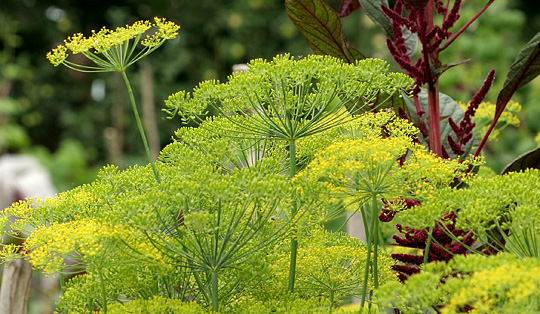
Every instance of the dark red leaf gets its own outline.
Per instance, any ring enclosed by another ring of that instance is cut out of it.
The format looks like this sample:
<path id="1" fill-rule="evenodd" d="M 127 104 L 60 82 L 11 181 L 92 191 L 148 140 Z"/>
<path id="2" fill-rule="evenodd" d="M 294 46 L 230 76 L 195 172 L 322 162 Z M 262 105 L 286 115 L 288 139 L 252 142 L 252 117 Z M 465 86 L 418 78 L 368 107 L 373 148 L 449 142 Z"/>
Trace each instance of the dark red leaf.
<path id="1" fill-rule="evenodd" d="M 350 45 L 343 32 L 342 24 L 337 12 L 321 0 L 286 0 L 285 3 L 287 13 L 289 17 L 299 30 L 307 41 L 309 45 L 316 54 L 330 55 L 344 60 L 350 64 L 357 60 L 365 59 L 364 55 Z"/>
<path id="2" fill-rule="evenodd" d="M 359 0 L 341 0 L 341 4 L 340 8 L 339 17 L 345 17 L 349 15 L 354 11 L 360 8 L 360 4 Z"/>

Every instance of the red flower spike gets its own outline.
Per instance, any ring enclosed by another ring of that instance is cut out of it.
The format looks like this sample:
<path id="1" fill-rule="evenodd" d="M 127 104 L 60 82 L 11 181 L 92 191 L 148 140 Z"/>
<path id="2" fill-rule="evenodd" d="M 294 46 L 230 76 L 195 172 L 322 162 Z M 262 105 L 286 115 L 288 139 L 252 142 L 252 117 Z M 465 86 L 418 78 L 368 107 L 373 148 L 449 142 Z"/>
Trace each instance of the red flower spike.
<path id="1" fill-rule="evenodd" d="M 393 220 L 395 216 L 396 212 L 394 211 L 383 209 L 382 209 L 381 213 L 378 218 L 382 222 L 389 222 Z"/>
<path id="2" fill-rule="evenodd" d="M 419 256 L 414 255 L 404 254 L 391 254 L 391 257 L 396 260 L 400 261 L 407 264 L 421 265 L 423 262 L 423 256 L 417 255 Z"/>
<path id="3" fill-rule="evenodd" d="M 454 25 L 460 17 L 459 11 L 461 7 L 462 0 L 456 0 L 449 14 L 445 19 L 442 26 L 443 26 L 443 30 L 447 31 L 454 26 Z"/>
<path id="4" fill-rule="evenodd" d="M 491 70 L 483 83 L 482 87 L 480 89 L 474 96 L 467 110 L 466 115 L 468 111 L 469 113 L 470 111 L 469 116 L 474 117 L 476 110 L 477 109 L 479 104 L 483 101 L 485 97 L 491 88 L 494 80 L 495 70 Z"/>
<path id="5" fill-rule="evenodd" d="M 443 145 L 442 148 L 442 157 L 445 159 L 450 159 L 450 156 L 447 150 Z"/>
<path id="6" fill-rule="evenodd" d="M 460 128 L 455 122 L 452 118 L 453 117 L 449 117 L 448 121 L 451 128 L 458 137 L 460 136 Z"/>
<path id="7" fill-rule="evenodd" d="M 409 118 L 406 113 L 402 107 L 398 107 L 398 117 L 400 117 L 402 119 L 409 119 Z"/>
<path id="8" fill-rule="evenodd" d="M 391 9 L 384 5 L 381 5 L 381 8 L 384 14 L 391 19 L 394 23 L 405 26 L 408 28 L 412 27 L 412 22 L 406 18 L 402 17 L 400 13 L 397 13 L 398 11 L 391 10 Z"/>
<path id="9" fill-rule="evenodd" d="M 476 237 L 471 233 L 455 229 L 455 225 L 456 213 L 452 213 L 442 216 L 444 227 L 439 225 L 432 229 L 432 240 L 428 255 L 428 262 L 435 261 L 449 261 L 457 254 L 467 254 L 468 250 L 467 248 L 473 245 L 476 241 Z M 392 268 L 398 272 L 398 276 L 403 282 L 410 275 L 420 271 L 419 265 L 423 263 L 424 257 L 423 255 L 401 254 L 391 254 L 392 258 L 408 265 L 394 265 Z M 403 226 L 398 224 L 396 227 L 399 232 L 404 234 L 404 239 L 394 235 L 397 245 L 406 244 L 406 247 L 412 247 L 424 249 L 424 254 L 427 242 L 427 232 L 424 230 L 416 230 L 412 228 Z M 453 240 L 446 232 L 450 232 L 457 237 L 463 237 L 463 240 L 459 242 Z M 497 250 L 486 248 L 486 252 Z"/>
<path id="10" fill-rule="evenodd" d="M 460 145 L 466 145 L 472 138 L 473 134 L 471 133 L 469 133 L 469 134 L 463 137 L 460 141 Z"/>
<path id="11" fill-rule="evenodd" d="M 444 5 L 442 1 L 437 1 L 439 0 L 435 1 L 435 7 L 436 9 L 438 14 L 445 15 L 447 14 L 447 9 Z"/>
<path id="12" fill-rule="evenodd" d="M 447 137 L 447 141 L 453 153 L 460 156 L 463 155 L 464 151 L 461 149 L 461 145 L 455 142 L 451 135 L 448 135 Z"/>

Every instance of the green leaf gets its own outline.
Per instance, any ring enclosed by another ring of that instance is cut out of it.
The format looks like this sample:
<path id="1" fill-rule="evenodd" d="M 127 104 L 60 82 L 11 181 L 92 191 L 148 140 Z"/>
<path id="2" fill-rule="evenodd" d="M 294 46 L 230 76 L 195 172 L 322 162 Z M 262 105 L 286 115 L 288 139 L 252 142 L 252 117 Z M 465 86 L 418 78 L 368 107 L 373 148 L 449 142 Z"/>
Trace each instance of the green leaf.
<path id="1" fill-rule="evenodd" d="M 505 82 L 502 89 L 497 98 L 496 109 L 495 115 L 501 112 L 514 94 L 516 90 L 526 85 L 540 74 L 540 31 L 531 39 L 521 51 L 515 61 L 511 66 Z"/>
<path id="2" fill-rule="evenodd" d="M 286 11 L 289 17 L 299 30 L 307 41 L 309 45 L 316 54 L 329 55 L 345 60 L 349 63 L 366 58 L 363 54 L 351 46 L 344 34 L 342 24 L 337 12 L 321 0 L 285 0 Z"/>
<path id="3" fill-rule="evenodd" d="M 449 123 L 449 116 L 453 119 L 455 123 L 459 125 L 464 116 L 464 110 L 451 97 L 443 93 L 439 93 L 440 117 L 441 141 L 451 157 L 453 159 L 457 157 L 452 151 L 447 140 L 448 135 L 450 135 L 457 143 L 456 136 Z M 415 114 L 410 116 L 412 122 L 416 125 L 424 124 L 427 126 L 427 121 L 429 121 L 428 99 L 427 90 L 422 88 L 420 93 L 418 95 L 421 109 L 426 112 L 419 121 Z M 479 145 L 477 138 L 473 135 L 472 139 L 467 144 L 461 147 L 464 152 L 461 158 L 462 159 L 473 153 L 475 148 Z M 406 104 L 410 112 L 416 113 L 416 109 L 413 98 L 404 98 Z M 427 146 L 427 141 L 422 137 L 420 137 L 422 144 Z"/>
<path id="4" fill-rule="evenodd" d="M 510 172 L 516 172 L 527 169 L 527 168 L 540 169 L 540 147 L 539 147 L 532 150 L 521 155 L 505 167 L 501 173 L 501 175 Z"/>
<path id="5" fill-rule="evenodd" d="M 359 0 L 363 10 L 370 19 L 377 24 L 381 26 L 387 37 L 392 39 L 393 37 L 392 25 L 392 21 L 384 14 L 381 8 L 381 5 L 389 6 L 387 0 Z"/>
<path id="6" fill-rule="evenodd" d="M 416 33 L 412 33 L 408 28 L 402 26 L 402 30 L 405 41 L 405 45 L 407 48 L 407 55 L 411 58 L 414 56 L 417 50 L 418 44 L 418 36 Z"/>

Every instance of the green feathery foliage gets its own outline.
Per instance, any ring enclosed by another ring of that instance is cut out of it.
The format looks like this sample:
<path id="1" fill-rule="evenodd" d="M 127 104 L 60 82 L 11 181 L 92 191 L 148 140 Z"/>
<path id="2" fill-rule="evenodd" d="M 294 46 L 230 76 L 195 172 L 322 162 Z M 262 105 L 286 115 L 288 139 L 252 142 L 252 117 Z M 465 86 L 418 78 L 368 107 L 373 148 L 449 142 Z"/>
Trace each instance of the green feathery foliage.
<path id="1" fill-rule="evenodd" d="M 206 125 L 216 133 L 231 132 L 241 138 L 270 138 L 292 141 L 330 129 L 350 119 L 352 115 L 371 110 L 369 104 L 385 102 L 376 99 L 380 93 L 391 96 L 410 89 L 414 83 L 407 76 L 397 73 L 387 73 L 387 63 L 377 59 L 366 59 L 353 64 L 346 64 L 342 61 L 333 57 L 312 55 L 296 61 L 288 54 L 277 56 L 270 62 L 260 59 L 253 60 L 248 64 L 249 71 L 235 73 L 229 77 L 229 81 L 221 84 L 217 81 L 207 81 L 202 83 L 191 93 L 181 91 L 170 96 L 166 102 L 167 110 L 171 115 L 180 115 L 184 121 L 200 121 L 210 108 L 225 117 L 241 117 L 245 119 L 229 119 L 237 128 Z"/>
<path id="2" fill-rule="evenodd" d="M 513 172 L 500 176 L 486 177 L 480 177 L 470 182 L 468 188 L 464 189 L 444 188 L 439 189 L 420 207 L 415 207 L 401 213 L 400 217 L 405 224 L 415 228 L 423 228 L 439 223 L 444 225 L 440 218 L 451 212 L 456 214 L 456 228 L 461 230 L 470 231 L 478 238 L 477 250 L 488 248 L 498 250 L 503 249 L 514 253 L 521 257 L 540 257 L 540 207 L 540 171 L 536 169 L 528 169 L 522 172 Z"/>
<path id="3" fill-rule="evenodd" d="M 538 313 L 540 306 L 538 302 L 540 295 L 540 263 L 538 259 L 527 258 L 522 260 L 513 254 L 504 253 L 487 257 L 473 254 L 457 256 L 448 263 L 440 262 L 428 264 L 421 273 L 411 276 L 404 285 L 393 281 L 381 287 L 377 292 L 379 302 L 385 306 L 399 308 L 401 313 L 439 313 L 448 314 L 469 311 L 476 313 Z"/>

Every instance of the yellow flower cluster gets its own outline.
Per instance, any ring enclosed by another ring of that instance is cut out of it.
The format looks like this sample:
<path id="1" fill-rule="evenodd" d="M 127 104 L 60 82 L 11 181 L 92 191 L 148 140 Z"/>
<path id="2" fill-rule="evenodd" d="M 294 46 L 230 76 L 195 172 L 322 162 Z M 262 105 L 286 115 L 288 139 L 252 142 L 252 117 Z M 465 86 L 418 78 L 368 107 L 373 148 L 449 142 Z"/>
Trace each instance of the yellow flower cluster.
<path id="1" fill-rule="evenodd" d="M 389 198 L 393 198 L 397 182 L 391 179 L 391 173 L 396 171 L 398 166 L 397 159 L 405 154 L 410 144 L 410 140 L 402 137 L 397 138 L 357 140 L 346 140 L 338 142 L 330 146 L 325 150 L 316 154 L 314 159 L 305 170 L 300 174 L 296 180 L 302 178 L 308 180 L 326 180 L 333 186 L 337 188 L 346 187 L 350 193 L 355 194 L 359 199 L 373 194 L 384 195 Z"/>
<path id="2" fill-rule="evenodd" d="M 299 140 L 297 147 L 297 155 L 301 158 L 312 159 L 314 154 L 319 151 L 324 151 L 329 146 L 336 142 L 341 141 L 347 138 L 352 139 L 374 139 L 388 137 L 407 137 L 411 139 L 420 132 L 413 124 L 406 120 L 398 118 L 395 113 L 391 111 L 380 111 L 376 113 L 366 113 L 349 121 L 345 122 L 339 126 L 328 130 Z M 334 119 L 334 116 L 328 116 L 329 120 Z M 383 128 L 385 133 L 383 135 Z"/>
<path id="3" fill-rule="evenodd" d="M 163 17 L 163 19 L 155 17 L 155 26 L 158 27 L 158 31 L 152 36 L 147 36 L 147 38 L 140 43 L 144 46 L 151 47 L 160 45 L 163 41 L 176 38 L 177 32 L 180 27 L 171 21 L 166 21 Z"/>
<path id="4" fill-rule="evenodd" d="M 174 23 L 161 18 L 154 18 L 155 24 L 148 21 L 138 21 L 131 25 L 116 28 L 116 30 L 110 30 L 104 27 L 98 32 L 92 30 L 92 35 L 88 37 L 84 37 L 82 33 L 77 33 L 64 40 L 64 45 L 60 45 L 47 54 L 47 59 L 55 66 L 63 64 L 70 68 L 81 71 L 103 71 L 122 70 L 126 67 L 149 53 L 161 45 L 164 41 L 175 38 L 180 27 Z M 96 68 L 72 63 L 67 60 L 70 54 L 78 54 L 81 53 L 96 64 Z M 131 59 L 135 47 L 139 42 L 145 48 Z M 141 37 L 153 27 L 158 30 L 152 35 L 141 41 Z M 97 54 L 102 54 L 104 58 L 98 57 Z M 133 39 L 132 47 L 129 45 Z"/>
<path id="5" fill-rule="evenodd" d="M 469 175 L 462 175 L 466 171 L 470 164 L 475 165 L 479 165 L 483 164 L 483 158 L 477 158 L 467 159 L 462 164 L 456 160 L 443 159 L 438 157 L 431 153 L 426 152 L 421 145 L 415 145 L 411 154 L 407 160 L 396 174 L 396 180 L 399 180 L 409 187 L 410 196 L 418 200 L 424 200 L 432 196 L 436 189 L 446 187 L 450 185 L 456 179 L 466 180 Z"/>
<path id="6" fill-rule="evenodd" d="M 521 265 L 518 263 L 510 263 L 490 269 L 486 269 L 475 273 L 460 283 L 460 287 L 458 291 L 452 294 L 449 303 L 441 310 L 441 314 L 448 314 L 457 313 L 466 306 L 472 307 L 475 310 L 471 313 L 515 313 L 511 309 L 523 311 L 522 313 L 532 313 L 537 311 L 531 308 L 532 312 L 527 309 L 528 305 L 533 305 L 537 301 L 540 296 L 538 292 L 540 285 L 540 266 L 531 268 L 525 265 Z"/>
<path id="7" fill-rule="evenodd" d="M 53 223 L 49 226 L 43 226 L 34 230 L 24 245 L 25 253 L 29 258 L 34 267 L 38 268 L 49 274 L 62 270 L 66 260 L 87 265 L 92 263 L 96 264 L 107 263 L 106 259 L 114 257 L 110 254 L 113 249 L 119 251 L 127 249 L 120 244 L 127 243 L 147 258 L 158 259 L 162 254 L 150 244 L 133 240 L 137 232 L 118 225 L 114 226 L 106 226 L 93 219 L 82 219 L 64 223 Z M 122 254 L 113 254 L 116 259 Z"/>
<path id="8" fill-rule="evenodd" d="M 146 300 L 145 299 L 133 300 L 124 304 L 114 304 L 109 307 L 107 313 L 112 314 L 122 314 L 126 313 L 141 314 L 164 314 L 162 313 L 203 314 L 208 313 L 201 306 L 194 302 L 185 302 L 179 299 L 167 298 L 160 296 L 154 296 L 153 298 Z"/>
<path id="9" fill-rule="evenodd" d="M 537 258 L 527 258 L 521 259 L 515 255 L 508 253 L 502 253 L 497 255 L 484 256 L 476 254 L 458 255 L 448 262 L 437 262 L 427 264 L 419 274 L 411 275 L 404 284 L 391 282 L 382 286 L 377 292 L 378 299 L 383 306 L 397 308 L 403 313 L 423 313 L 427 309 L 434 309 L 438 313 L 445 314 L 466 313 L 513 313 L 528 314 L 539 313 L 540 309 L 538 301 L 540 297 L 540 264 Z"/>
<path id="10" fill-rule="evenodd" d="M 300 154 L 311 160 L 307 167 L 293 178 L 293 182 L 311 182 L 326 186 L 336 198 L 350 202 L 358 201 L 363 204 L 375 195 L 379 200 L 384 199 L 388 200 L 411 199 L 422 201 L 431 197 L 436 190 L 450 185 L 456 180 L 467 181 L 470 175 L 463 175 L 470 165 L 478 166 L 484 162 L 481 158 L 469 158 L 463 162 L 440 158 L 426 151 L 422 145 L 414 143 L 413 138 L 419 131 L 408 122 L 398 118 L 392 112 L 380 112 L 376 114 L 368 114 L 342 126 L 340 130 L 331 130 L 318 136 L 322 139 L 318 144 L 307 140 L 299 144 Z M 393 202 L 393 210 L 400 210 L 400 202 Z M 318 151 L 310 157 L 312 151 Z"/>
<path id="11" fill-rule="evenodd" d="M 315 295 L 329 297 L 334 296 L 336 301 L 340 297 L 359 295 L 363 286 L 365 265 L 368 252 L 364 244 L 357 239 L 351 238 L 341 233 L 328 232 L 321 227 L 314 227 L 306 237 L 309 241 L 303 241 L 298 251 L 296 289 L 300 294 L 309 297 Z M 386 282 L 398 279 L 391 268 L 393 261 L 390 256 L 380 251 L 378 255 L 379 282 Z M 286 282 L 288 274 L 282 270 L 287 269 L 289 261 L 289 256 L 284 256 L 275 261 L 277 262 L 269 267 L 275 272 L 276 279 L 281 282 Z M 368 288 L 373 288 L 373 278 L 369 279 Z"/>

